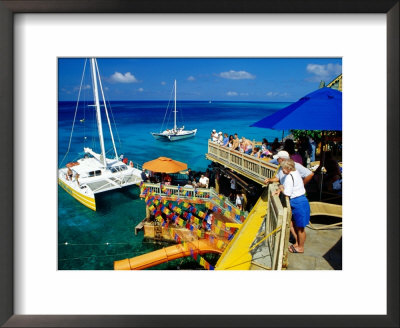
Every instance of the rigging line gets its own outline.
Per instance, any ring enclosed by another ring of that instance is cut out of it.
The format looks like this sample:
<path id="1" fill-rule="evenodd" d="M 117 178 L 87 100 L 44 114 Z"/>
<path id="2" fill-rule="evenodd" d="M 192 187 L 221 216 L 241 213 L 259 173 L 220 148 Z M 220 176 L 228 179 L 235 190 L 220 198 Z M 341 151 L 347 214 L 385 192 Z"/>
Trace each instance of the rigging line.
<path id="1" fill-rule="evenodd" d="M 173 91 L 173 87 L 171 90 L 171 92 L 167 106 L 166 112 L 165 113 L 163 122 L 161 127 L 161 131 L 159 132 L 162 132 L 166 116 L 167 116 L 168 111 L 172 96 Z M 168 124 L 169 122 L 169 117 L 167 123 Z"/>
<path id="2" fill-rule="evenodd" d="M 86 58 L 85 60 L 84 67 L 81 79 L 80 87 L 79 89 L 77 102 L 74 115 L 73 123 L 71 131 L 69 143 L 66 154 L 65 155 L 60 164 L 60 166 L 61 166 L 69 152 L 71 144 L 74 127 L 79 103 L 80 96 L 82 88 L 82 85 L 84 77 L 87 60 Z"/>
<path id="3" fill-rule="evenodd" d="M 120 151 L 122 151 L 122 145 L 118 130 L 115 119 L 113 113 L 113 112 L 110 101 L 108 100 L 107 99 L 108 104 L 111 114 L 112 120 L 114 124 L 115 129 L 117 134 L 119 145 Z"/>

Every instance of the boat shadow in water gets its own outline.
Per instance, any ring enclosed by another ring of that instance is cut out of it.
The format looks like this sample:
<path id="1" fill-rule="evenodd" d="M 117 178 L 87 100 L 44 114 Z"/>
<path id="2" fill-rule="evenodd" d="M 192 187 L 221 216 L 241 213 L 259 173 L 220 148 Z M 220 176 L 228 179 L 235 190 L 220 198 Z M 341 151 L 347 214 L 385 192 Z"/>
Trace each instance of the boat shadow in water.
<path id="1" fill-rule="evenodd" d="M 96 195 L 96 202 L 97 212 L 103 213 L 108 213 L 118 208 L 122 205 L 125 206 L 129 205 L 130 202 L 140 200 L 140 188 L 137 186 L 131 186 L 120 189 L 102 193 Z M 134 206 L 134 204 L 131 205 Z"/>

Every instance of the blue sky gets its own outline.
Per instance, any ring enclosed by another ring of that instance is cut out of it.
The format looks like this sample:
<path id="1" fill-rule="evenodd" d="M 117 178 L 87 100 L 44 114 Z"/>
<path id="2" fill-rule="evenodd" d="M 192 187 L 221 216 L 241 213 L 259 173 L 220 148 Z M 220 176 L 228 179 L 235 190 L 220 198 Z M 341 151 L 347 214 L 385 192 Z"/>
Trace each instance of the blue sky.
<path id="1" fill-rule="evenodd" d="M 327 83 L 342 72 L 342 58 L 190 58 L 98 58 L 98 64 L 107 100 L 169 100 L 175 78 L 177 82 L 177 100 L 252 101 L 292 102 L 317 89 L 321 80 Z M 59 100 L 76 100 L 80 84 L 85 59 L 79 58 L 60 58 L 58 62 Z M 87 74 L 83 84 L 87 90 L 91 88 L 90 74 Z M 85 71 L 89 73 L 89 61 Z"/>

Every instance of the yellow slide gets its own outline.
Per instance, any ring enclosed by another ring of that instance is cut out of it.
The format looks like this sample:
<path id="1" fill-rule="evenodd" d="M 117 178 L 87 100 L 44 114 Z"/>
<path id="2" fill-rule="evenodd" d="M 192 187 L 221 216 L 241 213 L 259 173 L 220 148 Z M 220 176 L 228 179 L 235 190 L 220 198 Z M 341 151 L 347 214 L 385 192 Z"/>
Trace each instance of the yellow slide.
<path id="1" fill-rule="evenodd" d="M 234 237 L 222 254 L 215 267 L 215 270 L 248 270 L 250 269 L 252 257 L 249 251 L 250 248 L 255 239 L 267 212 L 268 202 L 267 195 L 268 197 L 268 188 L 265 188 L 263 193 Z"/>
<path id="2" fill-rule="evenodd" d="M 179 258 L 186 257 L 191 255 L 189 248 L 185 249 L 183 245 L 179 244 L 171 246 L 135 257 L 128 259 L 120 260 L 114 262 L 114 270 L 140 270 L 155 266 L 159 264 Z M 188 243 L 198 254 L 213 253 L 220 253 L 222 251 L 208 241 L 203 239 Z"/>

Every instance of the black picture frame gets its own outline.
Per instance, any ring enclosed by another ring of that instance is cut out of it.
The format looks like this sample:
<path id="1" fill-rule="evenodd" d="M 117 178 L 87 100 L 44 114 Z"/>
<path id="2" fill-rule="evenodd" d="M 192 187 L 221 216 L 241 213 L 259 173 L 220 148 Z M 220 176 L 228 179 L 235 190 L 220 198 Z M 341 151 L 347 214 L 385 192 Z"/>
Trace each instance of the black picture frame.
<path id="1" fill-rule="evenodd" d="M 55 0 L 22 1 L 16 0 L 0 0 L 0 109 L 2 117 L 0 121 L 0 147 L 3 153 L 0 172 L 0 299 L 0 324 L 6 327 L 148 327 L 159 326 L 188 327 L 206 326 L 253 327 L 337 327 L 399 327 L 399 201 L 399 85 L 399 0 L 273 0 L 269 1 L 249 0 L 206 0 L 198 1 L 176 0 L 95 0 L 91 1 Z M 14 315 L 13 278 L 13 209 L 14 205 L 13 168 L 12 162 L 15 151 L 13 145 L 13 50 L 13 18 L 15 13 L 385 13 L 387 18 L 387 170 L 388 174 L 387 187 L 387 315 L 371 315 L 367 316 L 353 315 L 314 315 L 300 316 L 294 315 L 280 316 L 270 315 L 232 316 L 216 315 L 211 317 L 199 315 L 193 316 L 182 315 L 162 316 L 138 316 L 122 315 L 118 316 L 62 315 Z"/>

